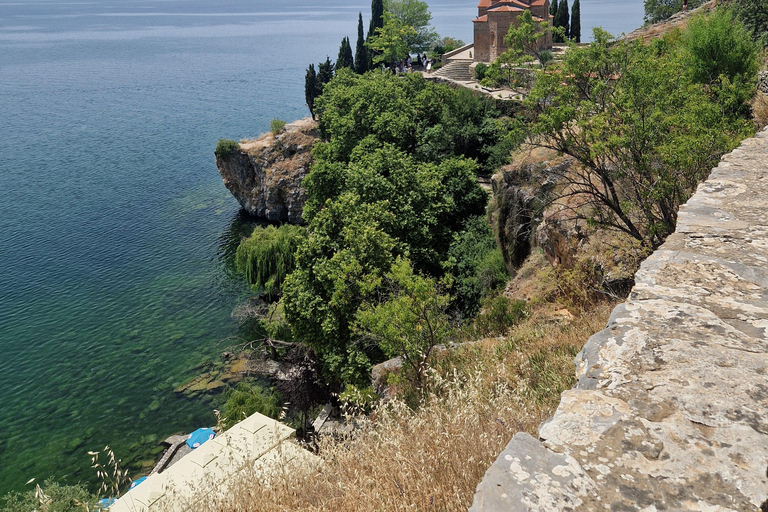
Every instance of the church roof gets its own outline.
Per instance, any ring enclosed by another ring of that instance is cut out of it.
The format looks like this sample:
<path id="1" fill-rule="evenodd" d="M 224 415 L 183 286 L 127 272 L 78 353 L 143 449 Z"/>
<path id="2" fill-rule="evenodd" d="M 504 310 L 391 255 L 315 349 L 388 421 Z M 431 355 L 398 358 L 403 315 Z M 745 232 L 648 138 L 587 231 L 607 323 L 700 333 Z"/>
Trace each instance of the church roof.
<path id="1" fill-rule="evenodd" d="M 492 5 L 492 1 L 490 0 L 481 0 L 478 5 L 477 7 L 480 8 L 486 8 L 491 6 Z"/>
<path id="2" fill-rule="evenodd" d="M 521 12 L 524 10 L 518 7 L 513 7 L 508 5 L 504 5 L 502 6 L 487 10 L 489 11 L 487 12 Z"/>
<path id="3" fill-rule="evenodd" d="M 483 15 L 473 20 L 473 22 L 487 22 L 487 15 Z"/>

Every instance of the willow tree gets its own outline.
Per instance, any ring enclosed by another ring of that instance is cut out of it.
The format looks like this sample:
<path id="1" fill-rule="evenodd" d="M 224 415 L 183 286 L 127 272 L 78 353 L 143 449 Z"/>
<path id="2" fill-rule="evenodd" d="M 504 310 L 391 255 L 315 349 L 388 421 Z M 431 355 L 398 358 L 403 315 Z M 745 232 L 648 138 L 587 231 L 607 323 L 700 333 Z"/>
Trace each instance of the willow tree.
<path id="1" fill-rule="evenodd" d="M 278 228 L 271 226 L 264 228 L 257 228 L 249 238 L 243 240 L 237 249 L 235 258 L 237 270 L 244 274 L 247 282 L 270 298 L 274 297 L 279 294 L 285 278 L 295 267 L 294 255 L 298 246 L 306 237 L 306 230 L 302 227 L 291 225 L 283 225 Z"/>

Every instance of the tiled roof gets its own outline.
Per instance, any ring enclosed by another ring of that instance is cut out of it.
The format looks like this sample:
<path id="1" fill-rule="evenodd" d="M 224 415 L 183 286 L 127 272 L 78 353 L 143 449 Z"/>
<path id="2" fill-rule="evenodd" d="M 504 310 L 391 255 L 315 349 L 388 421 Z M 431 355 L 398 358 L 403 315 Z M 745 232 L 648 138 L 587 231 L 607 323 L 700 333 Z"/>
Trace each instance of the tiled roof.
<path id="1" fill-rule="evenodd" d="M 477 18 L 472 21 L 474 22 L 487 22 L 487 15 L 483 15 L 483 16 Z"/>
<path id="2" fill-rule="evenodd" d="M 513 7 L 506 5 L 491 9 L 487 12 L 521 12 L 524 10 L 518 7 Z"/>
<path id="3" fill-rule="evenodd" d="M 492 1 L 490 0 L 481 0 L 478 5 L 477 7 L 480 8 L 486 8 L 491 6 L 492 5 Z"/>

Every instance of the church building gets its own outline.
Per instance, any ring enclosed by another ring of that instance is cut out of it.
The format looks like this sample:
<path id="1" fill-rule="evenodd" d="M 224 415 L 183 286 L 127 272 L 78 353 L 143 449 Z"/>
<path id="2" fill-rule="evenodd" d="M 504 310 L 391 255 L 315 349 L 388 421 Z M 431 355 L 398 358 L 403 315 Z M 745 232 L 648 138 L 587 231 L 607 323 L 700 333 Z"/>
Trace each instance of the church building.
<path id="1" fill-rule="evenodd" d="M 499 55 L 509 49 L 504 41 L 510 26 L 517 23 L 517 17 L 525 10 L 530 10 L 535 21 L 548 20 L 551 29 L 553 20 L 549 12 L 550 6 L 550 0 L 480 0 L 478 7 L 478 17 L 473 20 L 474 26 L 474 62 L 494 62 Z M 542 46 L 549 47 L 553 42 L 550 30 L 542 42 Z"/>

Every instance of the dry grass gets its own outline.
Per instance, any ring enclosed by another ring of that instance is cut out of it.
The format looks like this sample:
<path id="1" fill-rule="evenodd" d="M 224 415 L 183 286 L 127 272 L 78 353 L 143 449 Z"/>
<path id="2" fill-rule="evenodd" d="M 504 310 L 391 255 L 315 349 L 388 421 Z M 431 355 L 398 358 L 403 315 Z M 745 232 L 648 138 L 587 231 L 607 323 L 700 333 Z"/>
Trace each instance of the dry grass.
<path id="1" fill-rule="evenodd" d="M 471 505 L 475 489 L 488 467 L 516 432 L 526 431 L 535 435 L 538 425 L 551 414 L 559 401 L 560 392 L 574 385 L 573 357 L 591 334 L 603 328 L 611 307 L 604 303 L 575 319 L 549 306 L 541 308 L 503 337 L 468 343 L 453 351 L 444 353 L 434 365 L 427 390 L 419 408 L 413 411 L 400 400 L 394 400 L 376 409 L 369 418 L 359 418 L 362 428 L 351 438 L 339 443 L 327 438 L 320 443 L 319 454 L 323 463 L 313 466 L 305 463 L 279 467 L 267 483 L 253 475 L 241 475 L 223 502 L 200 504 L 199 509 L 221 512 L 270 511 L 326 511 L 343 512 L 362 511 L 465 511 Z"/>
<path id="2" fill-rule="evenodd" d="M 753 119 L 757 128 L 761 129 L 768 126 L 768 95 L 758 91 L 750 102 L 750 106 L 752 107 Z"/>

